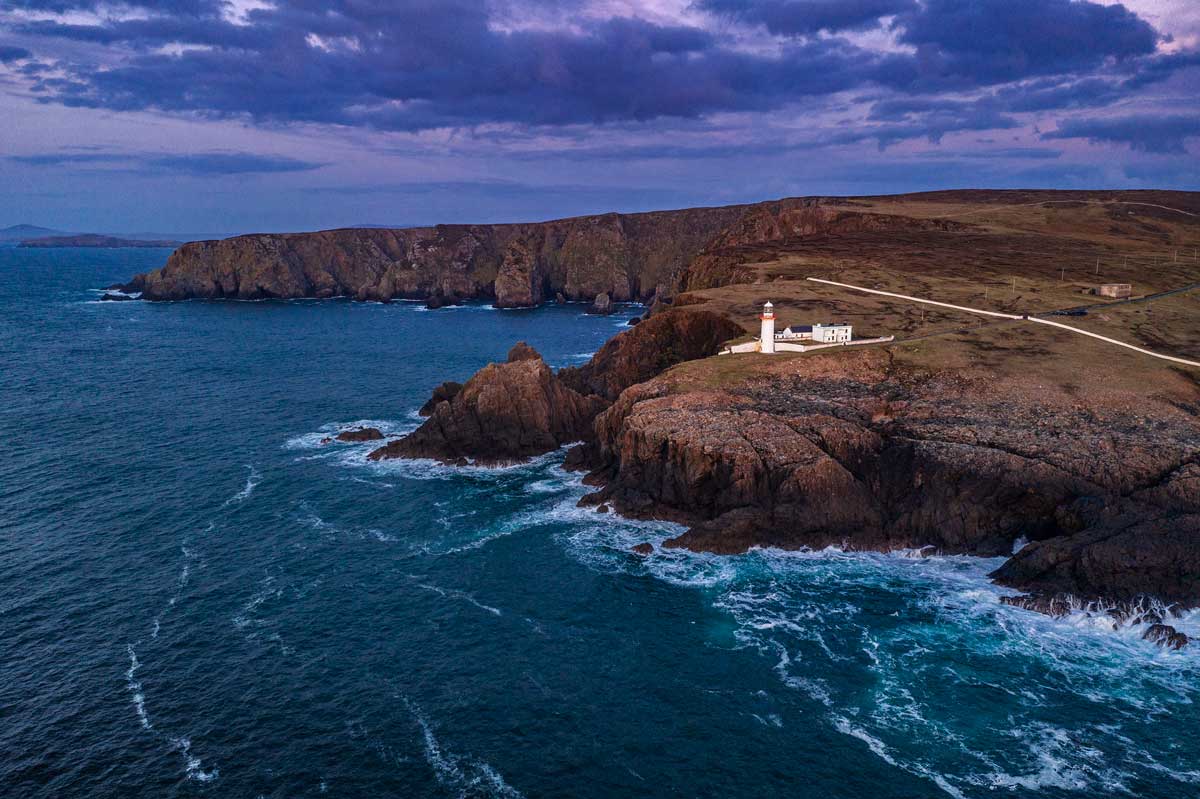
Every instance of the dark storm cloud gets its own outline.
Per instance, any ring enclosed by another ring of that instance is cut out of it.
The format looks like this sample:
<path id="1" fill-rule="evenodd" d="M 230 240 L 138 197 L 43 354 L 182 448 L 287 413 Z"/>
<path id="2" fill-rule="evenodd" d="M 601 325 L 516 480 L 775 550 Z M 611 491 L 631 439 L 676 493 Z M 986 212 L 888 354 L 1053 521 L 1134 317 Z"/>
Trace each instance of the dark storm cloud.
<path id="1" fill-rule="evenodd" d="M 152 174 L 165 173 L 198 177 L 255 174 L 270 174 L 311 171 L 321 168 L 323 164 L 283 156 L 233 152 L 211 152 L 180 155 L 160 155 L 140 153 L 86 152 L 65 151 L 8 157 L 10 161 L 28 166 L 47 167 L 102 165 L 115 165 L 122 171 Z"/>
<path id="2" fill-rule="evenodd" d="M 569 27 L 538 26 L 510 31 L 494 24 L 499 4 L 481 0 L 285 0 L 246 13 L 244 25 L 229 21 L 219 0 L 133 0 L 140 17 L 82 24 L 10 15 L 2 24 L 44 60 L 22 70 L 34 77 L 31 88 L 43 102 L 126 111 L 153 110 L 272 123 L 310 122 L 403 131 L 503 123 L 530 126 L 641 122 L 663 118 L 696 119 L 720 112 L 770 111 L 858 88 L 892 96 L 872 106 L 868 127 L 837 137 L 840 143 L 873 140 L 883 146 L 917 136 L 936 142 L 952 131 L 1014 128 L 1014 113 L 1105 106 L 1196 64 L 1196 54 L 1154 55 L 1158 35 L 1150 25 L 1123 7 L 1076 0 L 699 0 L 695 8 L 707 12 L 707 27 L 653 23 L 636 17 L 576 17 L 587 22 Z M 886 25 L 916 53 L 873 51 L 834 34 Z M 726 29 L 730 20 L 775 32 L 783 43 L 767 54 L 738 49 Z M 509 19 L 568 14 L 579 5 L 571 0 L 514 0 L 503 7 Z M 93 0 L 15 0 L 8 8 L 43 11 L 93 11 L 109 7 Z M 977 92 L 971 102 L 944 97 L 945 90 Z"/>
<path id="3" fill-rule="evenodd" d="M 896 22 L 903 43 L 917 47 L 917 59 L 925 76 L 955 79 L 974 84 L 986 84 L 1098 67 L 1110 59 L 1124 59 L 1153 53 L 1159 37 L 1151 25 L 1121 5 L 1107 6 L 1079 0 L 925 0 L 915 11 L 900 15 Z"/>
<path id="4" fill-rule="evenodd" d="M 32 57 L 32 53 L 28 50 L 23 48 L 11 46 L 0 46 L 0 63 L 6 64 L 21 60 L 27 59 Z"/>
<path id="5" fill-rule="evenodd" d="M 1114 143 L 1127 145 L 1132 149 L 1151 153 L 1184 154 L 1188 152 L 1186 142 L 1188 138 L 1200 137 L 1200 115 L 1177 115 L 1161 116 L 1142 114 L 1111 118 L 1090 118 L 1064 120 L 1056 130 L 1043 134 L 1042 139 L 1086 139 L 1095 143 Z"/>
<path id="6" fill-rule="evenodd" d="M 915 10 L 917 6 L 915 0 L 699 0 L 695 7 L 716 15 L 752 25 L 762 25 L 771 33 L 791 36 L 813 34 L 823 31 L 836 32 L 874 28 L 880 26 L 882 17 Z"/>

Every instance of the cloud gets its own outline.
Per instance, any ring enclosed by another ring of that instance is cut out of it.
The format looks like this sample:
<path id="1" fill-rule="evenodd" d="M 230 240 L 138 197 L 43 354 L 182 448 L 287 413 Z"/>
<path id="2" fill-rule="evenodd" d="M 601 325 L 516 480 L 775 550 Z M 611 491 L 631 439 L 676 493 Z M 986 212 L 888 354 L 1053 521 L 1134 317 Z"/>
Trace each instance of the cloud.
<path id="1" fill-rule="evenodd" d="M 0 46 L 0 64 L 6 64 L 21 60 L 32 58 L 32 53 L 28 50 L 20 47 L 10 46 Z"/>
<path id="2" fill-rule="evenodd" d="M 790 36 L 815 34 L 822 31 L 838 32 L 876 28 L 882 24 L 882 18 L 904 12 L 914 11 L 917 7 L 915 0 L 700 0 L 695 4 L 698 8 L 718 16 L 753 25 L 761 25 L 773 34 Z"/>
<path id="3" fill-rule="evenodd" d="M 30 87 L 43 102 L 124 111 L 152 110 L 274 124 L 297 122 L 405 131 L 501 124 L 535 126 L 597 125 L 663 119 L 696 119 L 721 113 L 774 111 L 853 90 L 918 95 L 1001 86 L 1012 91 L 1011 112 L 1023 101 L 1027 109 L 1104 104 L 1129 94 L 1135 80 L 1160 81 L 1189 65 L 1184 56 L 1154 58 L 1157 32 L 1126 8 L 1078 0 L 698 0 L 699 16 L 604 16 L 606 6 L 565 0 L 513 0 L 506 5 L 482 0 L 279 0 L 232 21 L 222 0 L 137 0 L 123 5 L 139 12 L 116 18 L 100 0 L 15 0 L 14 8 L 43 12 L 87 12 L 95 16 L 0 16 L 0 22 L 43 57 Z M 883 26 L 914 52 L 872 47 L 837 34 Z M 781 37 L 754 48 L 729 31 L 728 20 L 765 28 Z M 574 9 L 573 24 L 496 25 L 501 6 L 508 20 L 558 20 Z M 1047 86 L 1025 90 L 1006 85 L 1047 78 Z M 1102 78 L 1086 73 L 1119 67 L 1127 74 Z M 936 137 L 950 128 L 935 119 L 925 135 Z M 1002 103 L 987 109 L 1005 126 Z"/>
<path id="4" fill-rule="evenodd" d="M 49 167 L 100 165 L 118 165 L 123 172 L 162 173 L 200 177 L 313 171 L 325 165 L 283 156 L 235 152 L 214 152 L 172 155 L 105 152 L 54 152 L 27 155 L 9 156 L 10 161 L 28 166 Z"/>
<path id="5" fill-rule="evenodd" d="M 280 156 L 268 156 L 245 153 L 213 153 L 162 156 L 148 159 L 144 163 L 151 169 L 195 176 L 204 176 L 298 172 L 311 171 L 321 168 L 324 164 Z"/>
<path id="6" fill-rule="evenodd" d="M 1100 67 L 1109 59 L 1121 60 L 1154 53 L 1159 36 L 1152 26 L 1122 5 L 1103 5 L 1085 0 L 926 0 L 915 10 L 897 17 L 900 41 L 916 48 L 921 71 L 926 80 L 942 79 L 985 84 Z"/>
<path id="7" fill-rule="evenodd" d="M 1063 120 L 1056 130 L 1042 134 L 1042 139 L 1086 139 L 1094 143 L 1115 143 L 1128 145 L 1131 149 L 1151 153 L 1184 154 L 1188 152 L 1185 141 L 1189 138 L 1200 137 L 1200 115 L 1178 115 L 1160 116 L 1140 114 L 1111 118 L 1100 117 Z"/>

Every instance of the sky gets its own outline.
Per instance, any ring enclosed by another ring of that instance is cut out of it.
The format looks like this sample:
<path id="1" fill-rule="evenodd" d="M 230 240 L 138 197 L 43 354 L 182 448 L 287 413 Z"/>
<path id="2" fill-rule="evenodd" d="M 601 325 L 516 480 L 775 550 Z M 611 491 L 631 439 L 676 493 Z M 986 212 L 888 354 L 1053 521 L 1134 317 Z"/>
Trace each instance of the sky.
<path id="1" fill-rule="evenodd" d="M 591 213 L 728 204 L 799 195 L 859 195 L 970 187 L 1137 188 L 1200 190 L 1200 0 L 621 0 L 0 0 L 0 227 L 26 222 L 72 231 L 201 233 L 207 235 L 352 226 L 536 220 Z"/>

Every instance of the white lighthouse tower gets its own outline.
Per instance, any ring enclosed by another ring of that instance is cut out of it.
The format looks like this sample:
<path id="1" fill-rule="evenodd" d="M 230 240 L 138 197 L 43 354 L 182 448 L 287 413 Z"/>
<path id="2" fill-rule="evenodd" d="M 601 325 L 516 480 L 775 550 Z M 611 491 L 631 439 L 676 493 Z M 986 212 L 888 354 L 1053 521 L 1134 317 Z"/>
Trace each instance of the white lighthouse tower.
<path id="1" fill-rule="evenodd" d="M 760 347 L 760 352 L 765 353 L 775 353 L 775 318 L 773 310 L 773 304 L 768 301 L 763 307 L 763 311 L 760 316 L 761 324 Z"/>

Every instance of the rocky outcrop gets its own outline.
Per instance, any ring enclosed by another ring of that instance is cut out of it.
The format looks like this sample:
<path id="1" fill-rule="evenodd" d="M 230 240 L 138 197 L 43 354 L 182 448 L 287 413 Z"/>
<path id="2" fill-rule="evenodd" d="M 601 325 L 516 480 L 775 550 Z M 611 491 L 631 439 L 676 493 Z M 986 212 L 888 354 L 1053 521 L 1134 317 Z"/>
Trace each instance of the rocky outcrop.
<path id="1" fill-rule="evenodd" d="M 562 384 L 535 351 L 522 343 L 511 351 L 507 362 L 485 366 L 448 399 L 437 402 L 428 420 L 411 434 L 372 452 L 368 457 L 372 460 L 399 458 L 429 458 L 448 463 L 507 464 L 547 452 L 590 435 L 592 421 L 605 404 L 599 397 L 581 395 Z"/>
<path id="2" fill-rule="evenodd" d="M 611 401 L 627 388 L 647 380 L 675 364 L 716 354 L 725 341 L 743 334 L 743 329 L 726 317 L 712 312 L 689 308 L 667 310 L 612 338 L 584 366 L 561 370 L 560 377 L 577 391 L 599 395 Z"/>
<path id="3" fill-rule="evenodd" d="M 355 429 L 342 431 L 335 436 L 336 440 L 343 442 L 358 443 L 384 439 L 384 435 L 379 429 L 371 427 L 364 427 Z"/>
<path id="4" fill-rule="evenodd" d="M 601 292 L 595 298 L 587 313 L 595 315 L 609 315 L 613 313 L 614 307 L 611 298 L 607 293 Z"/>
<path id="5" fill-rule="evenodd" d="M 792 372 L 720 389 L 680 388 L 674 372 L 627 389 L 596 421 L 590 481 L 604 486 L 586 501 L 606 502 L 633 516 L 673 519 L 691 528 L 667 545 L 725 553 L 741 552 L 754 545 L 787 548 L 836 546 L 875 550 L 930 547 L 944 553 L 1009 555 L 1018 538 L 1033 540 L 995 574 L 996 581 L 1045 597 L 1060 594 L 1117 601 L 1149 594 L 1168 602 L 1195 603 L 1200 599 L 1200 485 L 1195 458 L 1200 450 L 1200 428 L 1188 407 L 1161 413 L 1150 436 L 1143 419 L 1127 409 L 1019 399 L 979 375 L 914 371 L 896 366 L 884 350 L 792 360 Z"/>
<path id="6" fill-rule="evenodd" d="M 510 350 L 505 364 L 492 364 L 477 372 L 465 385 L 449 382 L 437 387 L 420 412 L 430 418 L 415 432 L 370 454 L 371 459 L 406 458 L 431 458 L 446 462 L 510 463 L 544 453 L 570 442 L 592 439 L 594 418 L 626 387 L 650 378 L 677 362 L 713 355 L 727 338 L 741 333 L 741 328 L 727 319 L 707 311 L 682 309 L 664 313 L 611 339 L 585 366 L 553 374 L 536 350 L 521 341 Z M 581 467 L 580 453 L 569 460 Z"/>

